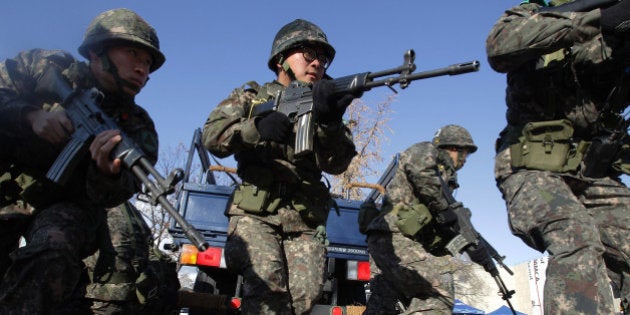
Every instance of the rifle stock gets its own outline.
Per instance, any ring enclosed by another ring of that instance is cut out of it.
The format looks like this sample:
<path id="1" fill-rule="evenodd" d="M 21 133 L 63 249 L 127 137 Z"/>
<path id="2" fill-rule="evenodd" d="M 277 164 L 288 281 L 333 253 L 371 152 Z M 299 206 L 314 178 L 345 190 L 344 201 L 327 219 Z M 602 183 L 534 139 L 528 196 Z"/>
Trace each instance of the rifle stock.
<path id="1" fill-rule="evenodd" d="M 78 161 L 84 158 L 90 141 L 101 131 L 113 129 L 120 129 L 114 120 L 107 116 L 97 105 L 103 97 L 102 93 L 95 88 L 85 91 L 73 90 L 57 70 L 50 67 L 38 81 L 36 92 L 59 96 L 62 101 L 62 106 L 75 129 L 68 144 L 64 148 L 47 173 L 46 177 L 57 184 L 64 184 L 74 170 Z M 198 249 L 203 251 L 209 246 L 202 235 L 180 215 L 167 199 L 166 195 L 174 192 L 174 186 L 182 177 L 183 170 L 175 169 L 166 180 L 154 167 L 134 141 L 121 131 L 122 141 L 112 150 L 112 158 L 121 160 L 123 166 L 131 171 L 149 190 L 154 205 L 159 203 L 183 229 L 187 236 Z M 156 181 L 150 180 L 149 175 L 153 177 Z"/>
<path id="2" fill-rule="evenodd" d="M 416 66 L 414 62 L 416 53 L 412 50 L 407 50 L 404 55 L 404 64 L 398 67 L 378 72 L 365 72 L 333 79 L 334 88 L 333 95 L 341 95 L 349 93 L 358 95 L 375 87 L 386 86 L 395 91 L 392 86 L 398 83 L 401 89 L 405 89 L 412 81 L 446 75 L 456 75 L 471 72 L 478 71 L 480 62 L 476 61 L 461 63 L 438 69 L 415 73 Z M 312 118 L 313 100 L 311 86 L 297 82 L 293 82 L 272 101 L 255 106 L 253 110 L 253 116 L 263 115 L 273 110 L 283 113 L 290 119 L 292 123 L 297 124 L 297 131 L 294 150 L 296 157 L 311 153 L 313 148 L 313 137 L 315 133 L 315 123 Z"/>

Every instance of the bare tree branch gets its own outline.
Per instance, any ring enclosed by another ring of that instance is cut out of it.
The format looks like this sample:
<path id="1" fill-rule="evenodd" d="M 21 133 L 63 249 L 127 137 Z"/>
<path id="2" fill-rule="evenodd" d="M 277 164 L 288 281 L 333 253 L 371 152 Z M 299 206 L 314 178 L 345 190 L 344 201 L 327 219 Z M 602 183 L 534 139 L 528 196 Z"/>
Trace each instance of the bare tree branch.
<path id="1" fill-rule="evenodd" d="M 390 139 L 386 135 L 392 131 L 387 125 L 392 112 L 391 105 L 395 100 L 395 95 L 389 95 L 387 99 L 379 103 L 373 107 L 368 106 L 363 100 L 359 99 L 355 100 L 348 108 L 347 112 L 348 118 L 348 124 L 353 134 L 356 147 L 358 153 L 348 168 L 343 174 L 335 176 L 330 180 L 332 188 L 331 192 L 335 195 L 346 197 L 350 199 L 361 199 L 364 194 L 359 189 L 349 190 L 346 188 L 350 183 L 365 182 L 368 177 L 378 175 L 380 170 L 374 170 L 374 165 L 382 161 L 381 151 L 382 145 Z"/>

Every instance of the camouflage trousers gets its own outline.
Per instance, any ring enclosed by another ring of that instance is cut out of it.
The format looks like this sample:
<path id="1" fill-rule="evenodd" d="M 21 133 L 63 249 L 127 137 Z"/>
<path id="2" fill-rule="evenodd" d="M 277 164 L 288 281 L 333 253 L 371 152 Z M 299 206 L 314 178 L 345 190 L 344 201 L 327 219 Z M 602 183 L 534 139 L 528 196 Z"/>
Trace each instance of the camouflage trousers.
<path id="1" fill-rule="evenodd" d="M 89 308 L 83 299 L 84 293 L 82 284 L 88 280 L 81 260 L 94 251 L 96 230 L 102 218 L 95 211 L 91 212 L 71 203 L 59 203 L 42 210 L 34 216 L 24 234 L 27 244 L 11 253 L 11 264 L 7 270 L 0 286 L 0 314 L 90 314 Z"/>
<path id="2" fill-rule="evenodd" d="M 98 251 L 84 260 L 91 282 L 86 287 L 86 296 L 93 304 L 92 309 L 95 314 L 139 314 L 142 307 L 137 298 L 135 282 L 141 270 L 147 266 L 151 238 L 150 230 L 136 208 L 126 202 L 119 206 L 107 209 L 107 224 L 99 230 Z"/>
<path id="3" fill-rule="evenodd" d="M 550 254 L 546 275 L 544 294 L 544 313 L 549 314 L 614 314 L 610 280 L 620 289 L 622 298 L 627 300 L 630 295 L 629 268 L 630 246 L 630 189 L 619 182 L 608 177 L 587 182 L 557 175 L 545 171 L 521 170 L 508 176 L 503 180 L 497 181 L 507 205 L 510 225 L 513 234 L 519 237 L 529 246 L 542 252 L 546 250 Z"/>
<path id="4" fill-rule="evenodd" d="M 228 240 L 225 249 L 227 268 L 243 275 L 244 283 L 243 287 L 242 314 L 308 314 L 315 303 L 321 295 L 323 287 L 326 253 L 326 247 L 319 241 L 314 240 L 314 231 L 310 231 L 287 233 L 282 231 L 282 227 L 270 224 L 249 216 L 232 216 L 230 220 Z"/>
<path id="5" fill-rule="evenodd" d="M 370 285 L 371 294 L 368 301 L 365 314 L 416 314 L 451 315 L 454 303 L 453 280 L 454 267 L 451 262 L 452 256 L 435 256 L 429 253 L 417 242 L 403 235 L 399 232 L 371 231 L 368 237 L 368 248 L 370 255 L 371 276 Z M 401 303 L 402 307 L 397 307 L 397 303 Z"/>
<path id="6" fill-rule="evenodd" d="M 10 205 L 0 209 L 0 276 L 4 274 L 11 263 L 10 254 L 19 247 L 20 237 L 24 234 L 32 216 L 26 209 L 17 205 Z"/>

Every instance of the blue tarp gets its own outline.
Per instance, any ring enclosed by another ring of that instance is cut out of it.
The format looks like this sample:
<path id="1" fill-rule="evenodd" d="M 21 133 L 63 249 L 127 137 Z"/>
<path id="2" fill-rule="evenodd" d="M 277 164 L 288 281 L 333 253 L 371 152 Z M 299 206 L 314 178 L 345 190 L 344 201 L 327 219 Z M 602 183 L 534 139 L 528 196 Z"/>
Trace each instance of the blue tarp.
<path id="1" fill-rule="evenodd" d="M 455 301 L 452 314 L 456 315 L 457 314 L 485 314 L 485 311 L 475 308 L 464 303 L 460 300 L 459 299 L 455 299 Z"/>
<path id="2" fill-rule="evenodd" d="M 511 310 L 508 306 L 503 305 L 497 309 L 487 314 L 488 315 L 511 315 L 513 314 Z M 516 310 L 516 314 L 519 315 L 527 315 L 527 314 L 517 311 Z"/>

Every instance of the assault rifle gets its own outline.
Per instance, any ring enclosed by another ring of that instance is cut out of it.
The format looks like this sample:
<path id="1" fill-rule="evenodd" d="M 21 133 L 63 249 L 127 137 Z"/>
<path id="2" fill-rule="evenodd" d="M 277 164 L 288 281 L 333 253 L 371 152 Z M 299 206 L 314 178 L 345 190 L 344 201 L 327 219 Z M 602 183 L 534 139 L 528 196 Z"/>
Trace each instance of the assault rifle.
<path id="1" fill-rule="evenodd" d="M 365 72 L 334 79 L 334 94 L 341 95 L 348 93 L 352 93 L 357 95 L 374 87 L 386 86 L 396 92 L 391 86 L 397 84 L 404 90 L 412 81 L 444 75 L 455 75 L 477 71 L 479 67 L 479 61 L 456 64 L 443 68 L 417 73 L 412 72 L 416 70 L 415 59 L 415 53 L 412 49 L 404 53 L 404 64 L 398 67 L 378 72 Z M 284 91 L 279 93 L 273 101 L 254 106 L 253 116 L 263 115 L 271 111 L 277 111 L 286 115 L 293 123 L 297 124 L 297 131 L 294 151 L 296 156 L 301 156 L 312 152 L 315 127 L 312 120 L 313 99 L 312 94 L 312 87 L 299 82 L 293 81 Z M 380 77 L 390 77 L 378 80 Z"/>
<path id="2" fill-rule="evenodd" d="M 597 8 L 604 8 L 624 0 L 578 0 L 553 7 L 543 7 L 537 10 L 537 12 L 585 12 L 593 10 Z"/>
<path id="3" fill-rule="evenodd" d="M 440 179 L 442 187 L 442 194 L 451 208 L 457 216 L 457 225 L 460 229 L 451 228 L 451 232 L 457 235 L 445 246 L 451 254 L 456 255 L 462 252 L 469 246 L 485 247 L 488 254 L 492 259 L 489 259 L 492 265 L 483 267 L 494 279 L 498 286 L 503 300 L 505 300 L 510 308 L 513 314 L 516 315 L 516 312 L 509 299 L 515 294 L 515 290 L 508 290 L 503 281 L 496 266 L 492 261 L 493 259 L 512 276 L 513 274 L 512 270 L 507 267 L 503 262 L 506 256 L 501 256 L 475 229 L 470 221 L 471 213 L 469 209 L 464 207 L 453 198 L 451 190 L 443 180 L 438 172 L 438 178 Z"/>
<path id="4" fill-rule="evenodd" d="M 56 69 L 50 67 L 38 81 L 36 92 L 47 95 L 57 95 L 62 101 L 61 106 L 65 109 L 65 113 L 72 122 L 74 130 L 69 141 L 46 174 L 47 179 L 59 184 L 64 184 L 68 179 L 78 164 L 85 156 L 89 144 L 97 134 L 105 130 L 120 129 L 114 120 L 106 115 L 97 105 L 103 98 L 103 94 L 95 88 L 87 90 L 73 90 Z M 165 197 L 174 191 L 175 184 L 183 178 L 183 172 L 180 168 L 173 170 L 166 179 L 158 173 L 142 151 L 131 138 L 121 131 L 122 141 L 112 150 L 112 158 L 121 160 L 123 166 L 130 170 L 144 185 L 149 191 L 149 195 L 153 204 L 159 203 L 182 228 L 190 240 L 200 251 L 204 251 L 209 246 L 202 235 L 180 215 Z M 157 181 L 152 181 L 148 176 L 153 176 Z"/>

